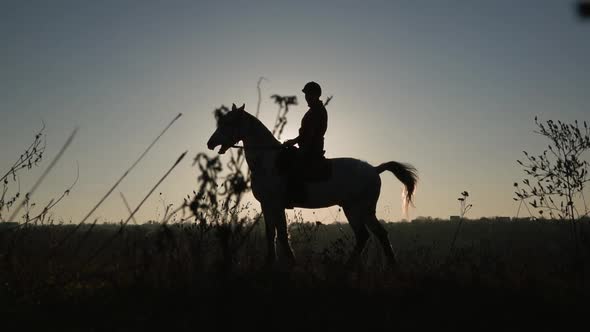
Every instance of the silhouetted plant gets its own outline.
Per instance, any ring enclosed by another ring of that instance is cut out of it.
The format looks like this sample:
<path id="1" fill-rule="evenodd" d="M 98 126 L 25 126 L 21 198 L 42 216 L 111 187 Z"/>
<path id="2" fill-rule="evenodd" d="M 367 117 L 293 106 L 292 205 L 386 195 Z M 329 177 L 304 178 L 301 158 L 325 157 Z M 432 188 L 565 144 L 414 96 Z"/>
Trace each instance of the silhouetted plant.
<path id="1" fill-rule="evenodd" d="M 193 166 L 198 164 L 200 175 L 196 178 L 199 185 L 198 191 L 193 191 L 194 197 L 189 205 L 192 212 L 199 224 L 204 225 L 207 221 L 207 217 L 210 211 L 216 211 L 218 202 L 218 189 L 217 180 L 223 168 L 219 156 L 211 157 L 204 153 L 200 153 L 194 158 Z M 186 199 L 184 204 L 187 204 Z"/>
<path id="2" fill-rule="evenodd" d="M 518 183 L 513 183 L 517 190 L 514 200 L 523 203 L 527 203 L 537 211 L 538 215 L 542 217 L 547 214 L 552 218 L 568 219 L 573 221 L 589 214 L 584 195 L 585 184 L 589 181 L 588 174 L 589 163 L 583 159 L 583 154 L 590 149 L 590 130 L 584 120 L 584 128 L 580 130 L 578 123 L 570 124 L 548 120 L 545 124 L 539 122 L 535 116 L 535 123 L 540 130 L 534 131 L 550 140 L 548 147 L 542 154 L 535 156 L 523 151 L 527 161 L 516 160 L 529 177 L 522 180 L 524 187 L 520 187 Z M 583 212 L 579 211 L 583 205 Z"/>
<path id="3" fill-rule="evenodd" d="M 45 206 L 40 213 L 35 216 L 30 218 L 27 222 L 39 222 L 42 224 L 44 223 L 46 218 L 50 211 L 52 209 L 60 203 L 64 198 L 68 196 L 77 183 L 79 179 L 79 167 L 77 167 L 77 172 L 76 177 L 72 184 L 59 196 L 56 198 L 52 198 Z M 28 211 L 27 214 L 28 217 Z"/>
<path id="4" fill-rule="evenodd" d="M 3 185 L 2 194 L 0 197 L 0 221 L 5 221 L 2 213 L 5 208 L 8 213 L 20 196 L 20 183 L 18 173 L 25 168 L 29 170 L 41 163 L 45 149 L 45 139 L 43 134 L 45 123 L 35 137 L 34 141 L 25 151 L 2 178 Z M 57 162 L 71 143 L 76 134 L 77 130 L 76 128 L 57 154 L 36 181 L 30 190 L 26 192 L 22 200 L 12 211 L 8 219 L 10 222 L 19 222 L 17 218 L 21 209 L 24 209 L 24 213 L 20 218 L 23 222 L 13 227 L 17 228 L 25 226 L 31 223 L 44 223 L 46 218 L 50 211 L 64 199 L 70 192 L 78 181 L 79 171 L 75 180 L 60 196 L 52 198 L 48 202 L 39 213 L 34 214 L 34 208 L 38 205 L 30 200 L 35 191 L 51 171 Z M 18 183 L 18 188 L 11 198 L 6 201 L 6 194 L 8 191 L 8 184 L 12 181 Z"/>
<path id="5" fill-rule="evenodd" d="M 460 203 L 460 218 L 451 243 L 450 249 L 451 253 L 452 253 L 455 247 L 456 240 L 464 219 L 465 214 L 474 206 L 472 204 L 468 204 L 467 202 L 469 195 L 470 194 L 466 191 L 462 191 L 464 192 L 461 192 L 461 196 L 457 199 Z"/>
<path id="6" fill-rule="evenodd" d="M 45 128 L 45 124 L 44 122 L 42 128 L 36 133 L 33 141 L 13 164 L 7 172 L 0 177 L 0 182 L 2 182 L 2 190 L 0 194 L 0 221 L 4 221 L 3 214 L 4 210 L 9 211 L 12 206 L 14 205 L 21 195 L 20 190 L 19 174 L 23 171 L 30 170 L 38 165 L 42 161 L 46 146 L 46 141 L 44 133 Z M 9 195 L 9 185 L 16 183 L 17 185 L 15 192 Z"/>
<path id="7" fill-rule="evenodd" d="M 467 204 L 467 200 L 469 196 L 469 194 L 467 191 L 463 191 L 462 193 L 461 191 L 461 197 L 460 197 L 457 199 L 460 203 L 460 218 L 463 219 L 465 215 L 473 206 L 472 204 Z"/>
<path id="8" fill-rule="evenodd" d="M 549 120 L 542 124 L 535 116 L 535 123 L 539 129 L 534 132 L 550 140 L 548 147 L 543 153 L 535 156 L 523 151 L 526 161 L 517 160 L 528 177 L 522 180 L 524 187 L 514 182 L 515 192 L 515 201 L 519 201 L 521 205 L 530 205 L 542 217 L 547 216 L 571 221 L 572 236 L 576 245 L 576 256 L 578 256 L 578 248 L 579 244 L 576 221 L 590 213 L 585 199 L 584 192 L 586 184 L 590 179 L 588 175 L 589 162 L 584 159 L 584 155 L 590 148 L 590 130 L 585 120 L 581 130 L 577 120 L 573 124 Z"/>
<path id="9" fill-rule="evenodd" d="M 275 94 L 271 96 L 275 103 L 279 105 L 279 109 L 278 109 L 274 127 L 272 132 L 279 140 L 281 136 L 285 126 L 287 122 L 287 115 L 289 111 L 289 106 L 296 105 L 298 104 L 296 96 L 282 96 Z"/>

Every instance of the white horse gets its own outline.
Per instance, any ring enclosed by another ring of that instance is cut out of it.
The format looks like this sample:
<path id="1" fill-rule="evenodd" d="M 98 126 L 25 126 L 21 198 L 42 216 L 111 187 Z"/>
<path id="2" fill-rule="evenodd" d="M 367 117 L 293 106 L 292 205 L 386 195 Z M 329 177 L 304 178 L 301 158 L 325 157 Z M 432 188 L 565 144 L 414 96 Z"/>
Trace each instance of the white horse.
<path id="1" fill-rule="evenodd" d="M 332 158 L 332 176 L 325 181 L 306 183 L 307 196 L 304 203 L 295 206 L 302 208 L 321 208 L 337 205 L 341 206 L 355 235 L 356 243 L 349 261 L 356 261 L 360 256 L 369 238 L 368 228 L 379 240 L 389 264 L 396 266 L 396 260 L 386 231 L 375 216 L 377 202 L 380 194 L 381 181 L 379 174 L 387 170 L 392 172 L 405 186 L 403 201 L 405 209 L 411 202 L 417 180 L 417 170 L 410 165 L 393 161 L 387 162 L 375 167 L 363 161 L 351 158 Z M 267 263 L 271 264 L 276 260 L 275 239 L 278 233 L 278 241 L 291 263 L 295 263 L 295 257 L 290 246 L 285 215 L 286 178 L 280 175 L 276 167 L 276 160 L 282 145 L 265 126 L 255 117 L 245 111 L 245 104 L 238 108 L 234 104 L 231 111 L 219 119 L 217 128 L 206 145 L 212 150 L 218 146 L 221 146 L 218 152 L 222 154 L 239 142 L 243 142 L 246 160 L 251 172 L 252 188 L 254 196 L 261 204 L 264 217 L 268 250 Z"/>

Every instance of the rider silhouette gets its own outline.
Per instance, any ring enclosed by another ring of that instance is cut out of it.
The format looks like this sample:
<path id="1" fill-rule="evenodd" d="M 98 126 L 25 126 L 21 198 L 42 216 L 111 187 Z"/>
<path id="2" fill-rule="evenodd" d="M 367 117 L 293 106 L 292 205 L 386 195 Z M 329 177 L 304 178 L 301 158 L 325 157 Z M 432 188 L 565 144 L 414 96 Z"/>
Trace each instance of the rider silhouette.
<path id="1" fill-rule="evenodd" d="M 324 138 L 327 128 L 328 115 L 322 101 L 319 99 L 321 95 L 321 87 L 317 83 L 312 81 L 307 83 L 303 89 L 309 109 L 302 119 L 299 134 L 296 138 L 285 141 L 283 145 L 286 149 L 285 153 L 293 152 L 294 156 L 294 160 L 284 156 L 283 164 L 288 164 L 289 174 L 287 183 L 288 199 L 287 206 L 292 207 L 293 203 L 304 201 L 304 194 L 303 181 L 308 180 L 314 180 L 322 177 L 322 173 L 319 168 L 320 161 L 324 160 Z M 299 150 L 293 147 L 296 143 L 299 147 Z M 292 163 L 284 160 L 292 160 Z"/>
<path id="2" fill-rule="evenodd" d="M 306 84 L 302 90 L 305 94 L 305 98 L 308 104 L 309 109 L 302 119 L 298 137 L 284 142 L 284 146 L 292 146 L 296 144 L 299 146 L 303 162 L 307 163 L 323 159 L 325 153 L 324 148 L 324 138 L 327 128 L 328 114 L 322 102 L 319 98 L 321 95 L 321 89 L 320 85 L 313 81 Z"/>

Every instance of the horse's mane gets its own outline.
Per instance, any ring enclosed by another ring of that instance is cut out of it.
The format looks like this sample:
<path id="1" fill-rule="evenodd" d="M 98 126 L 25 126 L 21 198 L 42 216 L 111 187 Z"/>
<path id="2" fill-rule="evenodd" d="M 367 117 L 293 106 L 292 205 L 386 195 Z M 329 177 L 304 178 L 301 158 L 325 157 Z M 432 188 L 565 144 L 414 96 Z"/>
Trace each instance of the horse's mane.
<path id="1" fill-rule="evenodd" d="M 256 117 L 246 111 L 244 111 L 244 113 L 249 122 L 250 126 L 253 128 L 256 135 L 261 137 L 264 139 L 270 139 L 272 144 L 280 145 L 279 141 L 265 125 Z"/>

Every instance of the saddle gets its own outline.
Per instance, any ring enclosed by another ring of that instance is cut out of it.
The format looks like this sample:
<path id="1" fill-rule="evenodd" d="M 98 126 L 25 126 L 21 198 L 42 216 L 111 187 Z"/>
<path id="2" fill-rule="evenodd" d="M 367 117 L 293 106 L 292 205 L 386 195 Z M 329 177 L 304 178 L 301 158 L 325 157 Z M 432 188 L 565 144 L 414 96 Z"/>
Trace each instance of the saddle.
<path id="1" fill-rule="evenodd" d="M 279 174 L 289 176 L 295 176 L 305 182 L 317 182 L 326 181 L 330 179 L 332 175 L 332 161 L 323 156 L 324 150 L 321 157 L 311 158 L 306 158 L 298 148 L 291 146 L 289 147 L 284 147 L 279 153 L 277 157 L 276 164 Z"/>
<path id="2" fill-rule="evenodd" d="M 310 183 L 326 181 L 332 177 L 332 160 L 324 157 L 325 150 L 321 156 L 311 158 L 307 157 L 296 147 L 291 146 L 289 147 L 284 147 L 279 153 L 276 160 L 276 166 L 280 174 L 286 176 L 287 180 L 287 207 L 292 208 L 293 204 L 304 202 L 307 196 L 307 188 L 306 184 Z"/>

